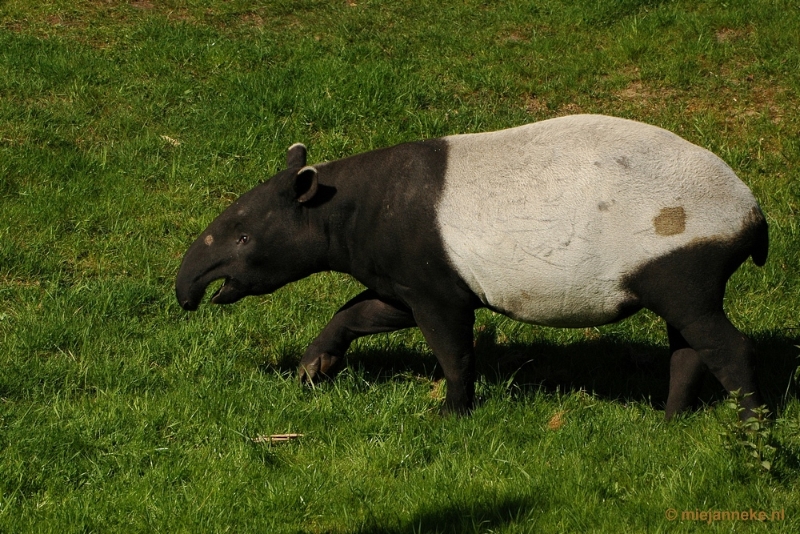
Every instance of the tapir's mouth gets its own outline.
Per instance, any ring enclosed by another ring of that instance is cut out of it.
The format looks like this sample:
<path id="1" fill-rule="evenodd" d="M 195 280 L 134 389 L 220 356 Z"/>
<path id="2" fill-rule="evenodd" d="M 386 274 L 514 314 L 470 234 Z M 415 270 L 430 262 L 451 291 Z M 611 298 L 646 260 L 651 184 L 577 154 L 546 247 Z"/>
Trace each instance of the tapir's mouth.
<path id="1" fill-rule="evenodd" d="M 231 280 L 227 277 L 223 279 L 223 282 L 216 291 L 212 294 L 211 298 L 211 302 L 216 304 L 218 303 L 216 299 L 222 295 L 224 291 L 226 284 Z"/>
<path id="2" fill-rule="evenodd" d="M 246 296 L 252 294 L 251 286 L 247 280 L 238 279 L 228 273 L 224 273 L 213 265 L 212 268 L 191 279 L 184 273 L 180 271 L 176 284 L 176 296 L 180 305 L 187 311 L 195 311 L 204 299 L 210 289 L 215 288 L 209 300 L 214 304 L 230 304 L 236 302 Z"/>
<path id="3" fill-rule="evenodd" d="M 239 300 L 249 293 L 235 280 L 227 276 L 223 281 L 222 285 L 215 291 L 211 298 L 211 302 L 215 304 L 230 304 Z"/>

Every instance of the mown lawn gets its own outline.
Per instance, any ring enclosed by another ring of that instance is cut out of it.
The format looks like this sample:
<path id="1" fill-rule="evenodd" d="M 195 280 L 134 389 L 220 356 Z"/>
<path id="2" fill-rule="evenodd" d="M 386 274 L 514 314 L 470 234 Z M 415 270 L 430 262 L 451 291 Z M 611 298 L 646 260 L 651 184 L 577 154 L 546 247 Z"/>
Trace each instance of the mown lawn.
<path id="1" fill-rule="evenodd" d="M 800 293 L 800 11 L 791 0 L 670 1 L 636 0 L 444 1 L 434 3 L 393 0 L 211 1 L 0 0 L 0 532 L 628 532 L 761 531 L 800 532 L 800 404 L 797 385 Z M 356 342 L 340 378 L 312 389 L 299 386 L 293 372 L 305 347 L 342 303 L 361 290 L 357 282 L 341 274 L 321 273 L 266 296 L 186 314 L 175 302 L 173 284 L 182 253 L 207 223 L 236 197 L 281 168 L 288 145 L 304 141 L 314 163 L 413 139 L 491 130 L 582 111 L 643 120 L 669 129 L 722 156 L 754 191 L 770 221 L 771 257 L 761 270 L 748 261 L 729 282 L 726 307 L 733 322 L 757 342 L 761 385 L 774 421 L 768 428 L 743 430 L 718 383 L 708 380 L 700 409 L 668 424 L 663 421 L 668 365 L 665 327 L 647 312 L 602 328 L 563 330 L 524 325 L 482 310 L 476 325 L 480 405 L 470 418 L 439 417 L 443 385 L 435 359 L 416 329 Z M 713 511 L 782 512 L 767 521 L 713 519 Z M 280 433 L 304 434 L 289 443 L 270 445 L 253 438 Z"/>

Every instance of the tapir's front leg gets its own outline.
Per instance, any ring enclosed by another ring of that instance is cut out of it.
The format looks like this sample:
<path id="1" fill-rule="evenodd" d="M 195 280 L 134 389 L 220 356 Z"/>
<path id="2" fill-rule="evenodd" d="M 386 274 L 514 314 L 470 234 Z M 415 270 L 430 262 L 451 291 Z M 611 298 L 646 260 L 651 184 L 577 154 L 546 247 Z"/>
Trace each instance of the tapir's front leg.
<path id="1" fill-rule="evenodd" d="M 475 317 L 473 308 L 448 304 L 435 304 L 430 301 L 414 306 L 414 313 L 419 327 L 435 355 L 444 373 L 447 387 L 443 413 L 467 414 L 474 408 L 476 372 L 473 331 Z"/>
<path id="2" fill-rule="evenodd" d="M 300 363 L 299 370 L 300 381 L 312 382 L 322 376 L 329 376 L 354 340 L 366 335 L 393 331 L 416 326 L 412 312 L 401 305 L 383 300 L 373 290 L 365 290 L 341 307 L 307 349 Z"/>

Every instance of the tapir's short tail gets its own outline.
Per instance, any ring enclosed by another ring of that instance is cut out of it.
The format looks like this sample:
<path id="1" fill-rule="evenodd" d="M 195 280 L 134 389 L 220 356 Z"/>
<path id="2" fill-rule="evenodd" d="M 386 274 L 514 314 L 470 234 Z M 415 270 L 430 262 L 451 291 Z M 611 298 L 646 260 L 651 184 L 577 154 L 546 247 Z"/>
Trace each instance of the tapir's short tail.
<path id="1" fill-rule="evenodd" d="M 754 240 L 751 251 L 751 256 L 754 263 L 759 267 L 764 265 L 767 259 L 769 242 L 768 229 L 768 225 L 764 216 L 760 209 L 754 208 L 753 227 L 753 232 Z"/>

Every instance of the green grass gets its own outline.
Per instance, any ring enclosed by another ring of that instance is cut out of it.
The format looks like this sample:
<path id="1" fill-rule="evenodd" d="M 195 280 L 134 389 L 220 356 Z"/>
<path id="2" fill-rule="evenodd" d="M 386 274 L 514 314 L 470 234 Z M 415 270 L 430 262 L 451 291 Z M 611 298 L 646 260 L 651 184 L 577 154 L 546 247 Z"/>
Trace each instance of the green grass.
<path id="1" fill-rule="evenodd" d="M 800 402 L 797 395 L 800 289 L 800 46 L 800 12 L 790 0 L 676 1 L 640 0 L 444 1 L 433 4 L 401 0 L 221 2 L 207 0 L 114 2 L 0 0 L 0 532 L 545 532 L 800 531 Z M 730 281 L 726 305 L 733 322 L 757 342 L 761 385 L 775 420 L 767 432 L 743 432 L 717 383 L 708 382 L 702 408 L 672 423 L 663 423 L 668 358 L 664 325 L 649 313 L 598 329 L 560 330 L 524 325 L 482 310 L 476 325 L 480 405 L 469 418 L 441 418 L 441 374 L 418 330 L 361 339 L 350 352 L 348 369 L 335 381 L 312 389 L 299 387 L 292 373 L 305 347 L 342 303 L 361 289 L 347 276 L 321 273 L 262 298 L 185 314 L 174 301 L 173 282 L 183 252 L 206 224 L 238 195 L 279 170 L 290 143 L 305 142 L 314 163 L 412 139 L 503 128 L 574 112 L 608 113 L 664 126 L 724 157 L 756 194 L 770 222 L 771 258 L 762 270 L 747 262 Z M 784 510 L 784 520 L 772 522 L 667 520 L 665 510 Z M 254 443 L 253 437 L 291 431 L 305 436 L 282 446 Z"/>

